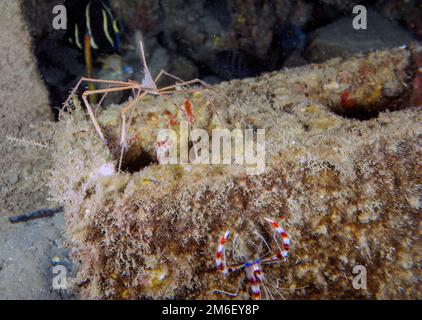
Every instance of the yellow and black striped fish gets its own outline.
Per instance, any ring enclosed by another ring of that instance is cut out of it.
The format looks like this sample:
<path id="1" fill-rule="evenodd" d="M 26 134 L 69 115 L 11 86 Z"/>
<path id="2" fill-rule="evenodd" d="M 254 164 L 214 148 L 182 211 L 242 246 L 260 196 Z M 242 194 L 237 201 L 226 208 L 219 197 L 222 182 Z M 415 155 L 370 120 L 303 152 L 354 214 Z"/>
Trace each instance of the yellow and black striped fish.
<path id="1" fill-rule="evenodd" d="M 115 17 L 109 5 L 107 0 L 82 0 L 76 1 L 69 1 L 68 9 L 70 22 L 68 33 L 70 43 L 82 50 L 84 50 L 84 38 L 88 35 L 90 39 L 90 47 L 97 53 L 119 53 L 120 51 L 121 34 L 119 21 Z"/>

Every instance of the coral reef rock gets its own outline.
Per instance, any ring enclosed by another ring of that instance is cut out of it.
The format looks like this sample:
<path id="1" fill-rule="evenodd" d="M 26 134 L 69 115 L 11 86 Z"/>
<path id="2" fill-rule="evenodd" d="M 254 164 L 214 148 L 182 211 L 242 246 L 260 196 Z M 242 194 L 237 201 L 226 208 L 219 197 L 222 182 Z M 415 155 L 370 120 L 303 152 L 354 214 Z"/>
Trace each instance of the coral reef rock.
<path id="1" fill-rule="evenodd" d="M 400 1 L 402 0 L 386 0 L 378 2 L 376 6 L 378 11 L 389 20 L 399 22 L 412 32 L 418 40 L 422 40 L 422 21 L 420 18 L 420 13 L 422 8 L 422 4 L 420 1 L 416 0 Z"/>
<path id="2" fill-rule="evenodd" d="M 45 185 L 45 179 L 48 175 L 47 171 L 50 165 L 50 150 L 44 143 L 49 134 L 43 123 L 52 119 L 52 113 L 49 105 L 48 94 L 39 76 L 36 63 L 32 53 L 31 41 L 22 12 L 20 1 L 1 1 L 0 6 L 0 23 L 2 31 L 0 49 L 0 69 L 2 73 L 0 80 L 0 134 L 1 138 L 0 145 L 1 154 L 0 161 L 0 209 L 3 214 L 17 213 L 21 211 L 38 209 L 47 205 L 47 199 L 48 192 Z"/>
<path id="3" fill-rule="evenodd" d="M 366 120 L 344 117 L 333 111 L 328 102 L 340 101 L 335 84 L 329 81 L 335 74 L 339 77 L 358 61 L 379 62 L 386 58 L 409 60 L 410 52 L 404 49 L 393 49 L 343 61 L 338 59 L 323 64 L 307 66 L 278 73 L 266 74 L 255 79 L 237 80 L 215 86 L 219 96 L 207 91 L 190 96 L 197 125 L 208 131 L 219 126 L 207 102 L 213 98 L 225 128 L 265 129 L 265 170 L 260 174 L 250 175 L 249 165 L 199 165 L 191 164 L 160 165 L 155 161 L 154 146 L 158 128 L 165 127 L 169 112 L 177 111 L 172 103 L 159 97 L 148 97 L 136 108 L 128 135 L 128 155 L 135 157 L 118 172 L 121 106 L 111 106 L 98 115 L 99 122 L 109 140 L 109 147 L 102 144 L 92 124 L 76 100 L 72 114 L 63 114 L 55 137 L 54 168 L 51 177 L 51 197 L 66 207 L 66 228 L 73 259 L 80 265 L 73 283 L 83 297 L 115 299 L 150 298 L 230 298 L 226 295 L 209 293 L 214 289 L 235 292 L 239 284 L 239 298 L 250 298 L 244 272 L 237 271 L 225 278 L 215 265 L 217 247 L 224 232 L 229 229 L 233 234 L 227 243 L 226 257 L 228 265 L 236 265 L 256 258 L 265 251 L 264 239 L 271 251 L 277 251 L 271 226 L 264 218 L 275 219 L 288 233 L 292 242 L 288 260 L 262 267 L 268 281 L 262 285 L 263 298 L 289 299 L 344 298 L 420 298 L 422 293 L 420 266 L 421 256 L 421 177 L 420 172 L 422 121 L 422 111 L 403 100 L 400 110 L 384 111 Z M 176 105 L 183 104 L 184 96 L 177 93 L 171 98 Z M 314 90 L 314 83 L 319 84 L 319 90 Z M 373 98 L 383 100 L 381 94 Z"/>
<path id="4" fill-rule="evenodd" d="M 367 30 L 355 30 L 352 23 L 353 17 L 344 17 L 327 26 L 321 28 L 315 31 L 311 37 L 312 39 L 305 52 L 305 56 L 308 61 L 315 62 L 321 62 L 334 57 L 349 57 L 359 52 L 366 53 L 375 49 L 380 50 L 409 44 L 415 40 L 411 34 L 399 25 L 394 23 L 383 17 L 375 11 L 368 9 L 367 26 Z"/>

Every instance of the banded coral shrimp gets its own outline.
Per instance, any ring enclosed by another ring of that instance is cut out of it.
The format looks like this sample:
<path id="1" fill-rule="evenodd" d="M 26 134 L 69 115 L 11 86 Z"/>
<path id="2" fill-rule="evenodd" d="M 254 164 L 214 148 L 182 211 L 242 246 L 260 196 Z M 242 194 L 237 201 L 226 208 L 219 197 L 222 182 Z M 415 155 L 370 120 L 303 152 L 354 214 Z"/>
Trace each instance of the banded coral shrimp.
<path id="1" fill-rule="evenodd" d="M 232 259 L 236 261 L 243 260 L 240 264 L 233 266 L 227 266 L 226 247 L 230 234 L 229 229 L 224 233 L 219 242 L 215 259 L 217 269 L 223 273 L 225 278 L 230 274 L 243 270 L 247 280 L 247 285 L 250 290 L 250 298 L 258 300 L 261 299 L 264 293 L 266 299 L 276 299 L 270 289 L 274 290 L 282 299 L 285 299 L 281 292 L 279 284 L 280 280 L 278 279 L 274 282 L 268 280 L 263 271 L 263 266 L 281 263 L 286 261 L 290 250 L 291 242 L 289 237 L 282 227 L 275 221 L 269 218 L 265 218 L 265 221 L 270 224 L 273 231 L 273 237 L 275 248 L 273 249 L 263 236 L 256 232 L 255 236 L 260 242 L 258 245 L 249 240 L 249 242 L 255 249 L 259 256 L 258 258 L 247 259 L 246 262 L 238 256 L 239 237 L 236 233 L 232 245 Z M 239 295 L 242 283 L 245 278 L 242 277 L 234 293 L 218 289 L 211 290 L 208 294 L 221 294 L 236 298 Z M 262 256 L 261 254 L 263 247 L 267 250 Z M 263 290 L 261 293 L 261 286 Z"/>

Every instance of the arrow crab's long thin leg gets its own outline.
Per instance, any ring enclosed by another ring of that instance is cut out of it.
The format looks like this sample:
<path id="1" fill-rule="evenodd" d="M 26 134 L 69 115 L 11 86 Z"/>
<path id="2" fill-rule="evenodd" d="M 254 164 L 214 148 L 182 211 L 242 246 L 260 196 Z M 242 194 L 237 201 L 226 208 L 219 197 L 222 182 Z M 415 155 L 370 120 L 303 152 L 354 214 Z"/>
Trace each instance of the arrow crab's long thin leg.
<path id="1" fill-rule="evenodd" d="M 134 84 L 129 86 L 125 87 L 112 88 L 95 90 L 91 91 L 85 91 L 82 96 L 83 101 L 84 101 L 86 107 L 89 115 L 93 123 L 96 130 L 104 144 L 108 144 L 102 132 L 100 125 L 95 117 L 93 110 L 89 102 L 87 97 L 92 94 L 101 93 L 117 92 L 119 91 L 130 90 L 134 88 Z"/>
<path id="2" fill-rule="evenodd" d="M 124 153 L 127 148 L 126 140 L 129 128 L 126 128 L 126 111 L 130 109 L 130 113 L 128 121 L 130 125 L 135 107 L 138 101 L 140 101 L 147 93 L 145 90 L 141 95 L 141 90 L 142 89 L 138 88 L 133 90 L 137 92 L 136 93 L 134 100 L 126 107 L 122 110 L 121 114 L 122 120 L 122 125 L 120 141 L 121 149 L 120 157 L 119 161 L 118 172 L 120 172 L 122 164 L 123 158 Z"/>
<path id="3" fill-rule="evenodd" d="M 98 79 L 83 77 L 81 77 L 77 84 L 75 86 L 71 91 L 68 97 L 64 103 L 63 102 L 63 106 L 67 106 L 72 96 L 75 94 L 79 87 L 82 83 L 83 82 L 103 83 L 108 84 L 119 87 L 124 87 L 130 85 L 130 83 L 121 81 L 107 80 Z"/>

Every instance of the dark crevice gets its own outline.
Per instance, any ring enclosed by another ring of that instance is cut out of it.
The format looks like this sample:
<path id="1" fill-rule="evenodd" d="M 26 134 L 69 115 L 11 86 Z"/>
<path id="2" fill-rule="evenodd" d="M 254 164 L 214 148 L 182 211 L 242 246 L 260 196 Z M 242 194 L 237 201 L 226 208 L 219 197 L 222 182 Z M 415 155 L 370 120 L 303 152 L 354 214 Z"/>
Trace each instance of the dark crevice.
<path id="1" fill-rule="evenodd" d="M 350 111 L 341 113 L 337 113 L 340 115 L 345 118 L 354 119 L 362 121 L 364 121 L 376 118 L 378 117 L 380 112 L 378 111 L 364 111 L 361 110 L 357 111 Z"/>
<path id="2" fill-rule="evenodd" d="M 149 153 L 145 151 L 142 151 L 136 158 L 132 159 L 128 159 L 124 157 L 123 156 L 123 160 L 121 170 L 124 172 L 133 173 L 138 172 L 144 168 L 151 165 L 156 164 L 158 164 L 158 162 L 154 156 Z"/>

